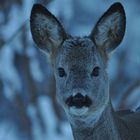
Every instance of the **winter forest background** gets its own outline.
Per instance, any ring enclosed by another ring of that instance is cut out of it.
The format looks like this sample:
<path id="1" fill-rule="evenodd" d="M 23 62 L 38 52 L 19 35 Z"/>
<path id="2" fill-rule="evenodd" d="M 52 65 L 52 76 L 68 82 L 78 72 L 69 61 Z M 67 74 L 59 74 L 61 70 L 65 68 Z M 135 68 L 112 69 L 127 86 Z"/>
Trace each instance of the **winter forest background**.
<path id="1" fill-rule="evenodd" d="M 42 4 L 49 8 L 49 9 L 63 24 L 67 32 L 71 33 L 73 35 L 88 35 L 99 18 L 115 0 L 35 0 L 0 0 L 0 140 L 73 140 L 71 130 L 64 113 L 55 100 L 55 83 L 51 67 L 50 66 L 45 55 L 36 48 L 31 36 L 29 25 L 29 18 L 32 5 L 37 2 Z M 127 21 L 126 33 L 123 41 L 120 46 L 111 57 L 109 64 L 108 71 L 110 78 L 110 89 L 113 105 L 115 110 L 124 109 L 130 109 L 134 111 L 140 104 L 140 0 L 135 0 L 131 1 L 125 0 L 119 0 L 124 6 L 126 11 Z"/>

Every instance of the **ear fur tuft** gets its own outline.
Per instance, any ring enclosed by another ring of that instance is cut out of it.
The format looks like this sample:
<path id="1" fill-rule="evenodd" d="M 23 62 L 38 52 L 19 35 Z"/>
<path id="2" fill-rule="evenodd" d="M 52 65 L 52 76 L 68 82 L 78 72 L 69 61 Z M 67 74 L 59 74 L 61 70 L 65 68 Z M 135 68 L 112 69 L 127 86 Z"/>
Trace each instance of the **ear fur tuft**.
<path id="1" fill-rule="evenodd" d="M 48 11 L 45 7 L 40 4 L 34 4 L 32 10 L 31 9 L 30 23 L 31 31 L 33 39 L 39 48 L 43 50 L 48 52 L 49 53 L 53 51 L 53 50 L 58 48 L 59 46 L 64 40 L 67 36 L 67 35 L 64 30 L 64 29 L 60 23 L 55 16 Z"/>
<path id="2" fill-rule="evenodd" d="M 113 50 L 119 45 L 123 38 L 125 32 L 126 20 L 125 12 L 123 7 L 121 3 L 117 2 L 118 3 L 113 4 L 101 17 L 95 26 L 95 27 L 92 31 L 90 36 L 92 40 L 93 40 L 96 45 L 97 46 L 103 48 L 105 52 L 109 53 Z"/>

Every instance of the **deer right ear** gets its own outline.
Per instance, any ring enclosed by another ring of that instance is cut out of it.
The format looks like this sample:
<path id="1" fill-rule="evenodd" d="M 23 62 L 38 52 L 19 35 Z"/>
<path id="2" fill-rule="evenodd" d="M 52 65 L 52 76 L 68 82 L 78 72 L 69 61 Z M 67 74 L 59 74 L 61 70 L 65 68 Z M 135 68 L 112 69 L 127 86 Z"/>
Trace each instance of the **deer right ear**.
<path id="1" fill-rule="evenodd" d="M 66 37 L 67 36 L 62 26 L 58 20 L 57 20 L 55 16 L 50 13 L 46 8 L 39 4 L 34 4 L 34 5 L 31 12 L 30 23 L 31 31 L 33 39 L 37 45 L 40 49 L 45 51 L 46 52 L 51 53 L 61 45 Z"/>

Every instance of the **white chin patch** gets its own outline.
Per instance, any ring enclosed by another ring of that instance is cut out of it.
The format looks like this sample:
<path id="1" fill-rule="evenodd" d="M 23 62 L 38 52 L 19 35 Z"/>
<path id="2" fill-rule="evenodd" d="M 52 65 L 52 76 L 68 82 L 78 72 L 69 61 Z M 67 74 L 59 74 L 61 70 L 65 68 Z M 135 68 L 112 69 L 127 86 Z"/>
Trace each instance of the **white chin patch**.
<path id="1" fill-rule="evenodd" d="M 77 108 L 73 106 L 71 107 L 70 108 L 70 113 L 74 115 L 79 116 L 83 115 L 87 113 L 89 109 L 88 107 Z"/>

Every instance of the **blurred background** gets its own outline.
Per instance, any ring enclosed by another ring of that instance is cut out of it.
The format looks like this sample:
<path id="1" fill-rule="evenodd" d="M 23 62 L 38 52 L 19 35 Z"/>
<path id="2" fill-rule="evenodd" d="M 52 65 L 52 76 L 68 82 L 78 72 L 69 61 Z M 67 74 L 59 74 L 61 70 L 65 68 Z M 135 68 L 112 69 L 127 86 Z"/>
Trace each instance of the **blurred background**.
<path id="1" fill-rule="evenodd" d="M 73 35 L 88 35 L 101 15 L 109 8 L 112 3 L 117 2 L 114 0 L 43 0 L 0 0 L 0 140 L 73 140 L 72 133 L 64 112 L 60 108 L 55 99 L 55 81 L 53 76 L 52 69 L 47 60 L 47 57 L 36 48 L 31 36 L 29 24 L 30 11 L 34 3 L 41 3 L 49 9 L 61 22 L 65 28 L 66 31 Z M 135 111 L 140 104 L 140 0 L 131 1 L 125 0 L 119 0 L 124 5 L 126 13 L 127 20 L 126 33 L 123 41 L 117 50 L 110 57 L 108 69 L 108 73 L 110 77 L 110 92 L 113 106 L 115 110 L 128 109 Z"/>

